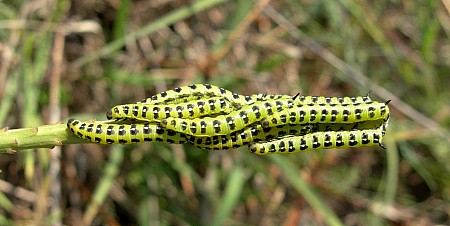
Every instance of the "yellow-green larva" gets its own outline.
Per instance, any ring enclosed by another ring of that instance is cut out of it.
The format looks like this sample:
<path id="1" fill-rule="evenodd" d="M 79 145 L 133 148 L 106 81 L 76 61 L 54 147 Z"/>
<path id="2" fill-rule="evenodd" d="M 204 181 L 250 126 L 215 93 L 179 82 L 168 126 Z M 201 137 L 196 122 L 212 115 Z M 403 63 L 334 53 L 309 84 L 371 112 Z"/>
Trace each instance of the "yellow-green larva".
<path id="1" fill-rule="evenodd" d="M 384 103 L 372 101 L 369 96 L 345 97 L 302 96 L 256 94 L 248 96 L 240 95 L 219 87 L 207 84 L 195 84 L 180 87 L 160 93 L 136 103 L 116 106 L 107 112 L 107 118 L 111 121 L 82 122 L 71 118 L 67 123 L 68 128 L 76 135 L 87 140 L 103 144 L 125 144 L 149 141 L 155 141 L 167 143 L 190 143 L 202 149 L 219 150 L 235 148 L 248 144 L 250 149 L 255 154 L 281 153 L 289 153 L 301 151 L 331 148 L 338 148 L 380 145 L 386 129 L 388 125 L 389 115 L 388 101 Z"/>
<path id="2" fill-rule="evenodd" d="M 211 97 L 213 98 L 194 100 L 184 103 L 159 105 L 140 103 L 120 105 L 114 107 L 107 112 L 107 119 L 130 119 L 153 122 L 158 122 L 168 117 L 187 118 L 197 118 L 209 115 L 226 114 L 241 108 L 241 105 L 230 102 L 225 98 L 217 97 Z"/>
<path id="3" fill-rule="evenodd" d="M 251 104 L 267 96 L 263 94 L 258 94 L 250 96 L 241 95 L 237 94 L 225 89 L 214 85 L 206 84 L 194 84 L 190 85 L 184 86 L 161 92 L 151 97 L 143 100 L 138 103 L 159 104 L 177 104 L 186 102 L 194 100 L 205 99 L 212 97 L 220 97 L 227 98 L 231 102 L 242 105 L 247 104 Z M 290 96 L 284 95 L 273 95 L 280 98 L 282 97 L 291 98 Z"/>
<path id="4" fill-rule="evenodd" d="M 97 143 L 104 144 L 127 144 L 148 141 L 156 141 L 166 143 L 173 143 L 178 144 L 187 142 L 186 136 L 183 134 L 163 128 L 157 124 L 146 123 L 140 124 L 124 124 L 120 122 L 107 121 L 84 122 L 74 119 L 69 119 L 67 123 L 68 128 L 76 135 L 81 138 Z"/>
<path id="5" fill-rule="evenodd" d="M 264 128 L 260 125 L 252 125 L 243 129 L 239 131 L 234 132 L 228 135 L 198 136 L 187 136 L 190 143 L 199 148 L 211 150 L 223 150 L 241 147 L 241 146 L 246 145 L 253 142 L 260 142 L 267 141 L 281 137 L 289 136 L 294 135 L 303 135 L 308 133 L 312 130 L 313 126 L 308 124 L 303 125 L 286 125 L 278 126 L 274 127 Z"/>
<path id="6" fill-rule="evenodd" d="M 342 104 L 339 105 L 335 104 L 319 104 L 297 105 L 293 105 L 293 107 L 285 108 L 281 111 L 278 111 L 268 115 L 262 120 L 262 125 L 266 127 L 285 124 L 322 123 L 349 123 L 366 121 L 370 121 L 389 118 L 389 109 L 386 103 L 376 102 L 374 101 L 370 103 L 352 104 L 353 105 Z"/>
<path id="7" fill-rule="evenodd" d="M 262 155 L 267 154 L 280 154 L 293 153 L 312 150 L 326 149 L 335 148 L 364 147 L 378 145 L 383 147 L 381 142 L 385 132 L 383 128 L 378 129 L 343 131 L 323 131 L 311 133 L 301 136 L 296 136 L 278 139 L 266 142 L 257 143 L 253 143 L 249 145 L 251 153 Z"/>
<path id="8" fill-rule="evenodd" d="M 255 102 L 273 99 L 295 99 L 297 103 L 306 104 L 317 103 L 340 104 L 352 104 L 367 103 L 371 102 L 369 96 L 353 97 L 334 97 L 312 96 L 301 96 L 297 95 L 293 97 L 288 95 L 255 94 L 250 96 L 237 94 L 223 88 L 214 85 L 206 84 L 193 84 L 191 85 L 183 86 L 161 92 L 149 98 L 143 100 L 137 103 L 160 104 L 175 104 L 187 102 L 194 100 L 205 99 L 212 97 L 220 97 L 228 99 L 231 102 L 242 105 L 255 103 Z"/>

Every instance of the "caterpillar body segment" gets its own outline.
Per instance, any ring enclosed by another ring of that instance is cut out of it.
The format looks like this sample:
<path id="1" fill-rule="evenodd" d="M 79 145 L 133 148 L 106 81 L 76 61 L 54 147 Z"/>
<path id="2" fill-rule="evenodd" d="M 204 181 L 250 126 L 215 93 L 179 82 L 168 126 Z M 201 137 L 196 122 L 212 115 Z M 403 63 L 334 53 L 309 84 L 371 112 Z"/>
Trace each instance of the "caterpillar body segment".
<path id="1" fill-rule="evenodd" d="M 277 125 L 289 124 L 319 123 L 349 123 L 379 120 L 388 118 L 389 114 L 389 108 L 385 103 L 375 102 L 370 103 L 354 104 L 339 104 L 341 105 L 333 104 L 318 104 L 296 105 L 282 110 L 269 115 L 262 120 L 262 125 L 265 127 L 269 127 Z"/>
<path id="2" fill-rule="evenodd" d="M 102 144 L 127 144 L 148 141 L 156 141 L 166 143 L 173 143 L 178 144 L 187 142 L 187 139 L 185 135 L 174 131 L 165 129 L 156 124 L 145 123 L 141 124 L 126 124 L 110 121 L 83 122 L 75 119 L 69 119 L 67 123 L 68 128 L 76 135 L 81 138 L 94 142 Z"/>
<path id="3" fill-rule="evenodd" d="M 378 145 L 382 147 L 382 139 L 385 132 L 385 128 L 380 128 L 378 129 L 347 131 L 323 131 L 311 133 L 301 136 L 288 137 L 266 142 L 258 143 L 253 143 L 249 145 L 249 148 L 252 153 L 261 155 L 268 154 L 280 154 L 301 152 L 305 151 L 335 148 L 362 147 L 373 146 Z"/>
<path id="4" fill-rule="evenodd" d="M 291 108 L 294 102 L 290 99 L 288 100 L 275 100 L 261 101 L 251 105 L 243 106 L 240 110 L 232 112 L 226 115 L 220 115 L 213 117 L 196 118 L 192 119 L 186 119 L 170 117 L 162 120 L 161 125 L 166 128 L 189 135 L 199 136 L 227 135 L 233 132 L 244 129 L 246 127 L 261 120 L 269 115 L 272 115 L 274 112 L 281 111 L 285 108 Z"/>
<path id="5" fill-rule="evenodd" d="M 156 122 L 168 117 L 187 118 L 197 118 L 208 115 L 226 114 L 241 108 L 241 105 L 230 102 L 225 98 L 217 97 L 213 97 L 207 99 L 193 100 L 185 103 L 175 104 L 156 105 L 152 104 L 140 103 L 120 105 L 114 107 L 107 112 L 107 119 L 130 119 L 143 121 Z"/>
<path id="6" fill-rule="evenodd" d="M 225 150 L 229 149 L 236 148 L 255 142 L 263 142 L 272 140 L 280 137 L 304 135 L 312 131 L 313 126 L 308 124 L 304 125 L 285 125 L 273 127 L 265 128 L 260 125 L 256 124 L 245 128 L 239 131 L 234 132 L 228 135 L 216 135 L 207 137 L 203 136 L 202 137 L 196 136 L 188 136 L 188 139 L 191 144 L 197 147 L 202 149 L 215 150 Z"/>

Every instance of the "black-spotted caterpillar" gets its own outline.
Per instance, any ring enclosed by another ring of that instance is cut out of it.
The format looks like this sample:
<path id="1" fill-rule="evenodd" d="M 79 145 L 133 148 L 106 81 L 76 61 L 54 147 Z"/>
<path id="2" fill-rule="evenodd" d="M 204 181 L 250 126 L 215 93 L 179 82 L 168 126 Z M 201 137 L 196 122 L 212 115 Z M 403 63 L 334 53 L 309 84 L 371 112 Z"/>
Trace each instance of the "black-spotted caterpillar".
<path id="1" fill-rule="evenodd" d="M 240 109 L 241 105 L 229 101 L 225 98 L 219 97 L 211 97 L 213 98 L 194 100 L 185 103 L 173 104 L 152 104 L 140 103 L 121 105 L 116 106 L 107 112 L 107 119 L 130 119 L 153 122 L 159 122 L 163 119 L 171 117 L 190 119 L 210 115 L 226 114 Z"/>
<path id="2" fill-rule="evenodd" d="M 379 145 L 383 147 L 381 142 L 385 134 L 385 130 L 384 125 L 377 129 L 356 130 L 346 131 L 323 131 L 311 133 L 302 136 L 298 136 L 276 139 L 276 140 L 258 143 L 253 143 L 248 147 L 252 153 L 261 155 L 268 154 L 282 154 L 291 153 L 314 150 L 323 149 L 338 148 L 359 147 Z"/>
<path id="3" fill-rule="evenodd" d="M 69 119 L 67 123 L 68 128 L 76 135 L 81 138 L 97 143 L 104 144 L 127 144 L 148 141 L 156 141 L 166 143 L 173 143 L 178 144 L 183 143 L 187 143 L 187 139 L 184 134 L 162 128 L 159 124 L 144 123 L 138 124 L 134 123 L 124 124 L 123 122 L 105 121 L 100 121 L 84 122 L 74 119 Z"/>
<path id="4" fill-rule="evenodd" d="M 120 105 L 113 108 L 107 113 L 108 119 L 115 119 L 116 121 L 81 122 L 72 118 L 67 124 L 70 130 L 80 137 L 90 141 L 104 144 L 119 143 L 124 144 L 148 141 L 156 141 L 168 143 L 190 143 L 202 149 L 229 149 L 248 144 L 254 153 L 263 154 L 275 152 L 285 153 L 286 148 L 290 150 L 313 150 L 322 146 L 326 148 L 337 147 L 351 147 L 359 145 L 369 146 L 381 143 L 381 139 L 375 139 L 375 135 L 380 135 L 380 128 L 387 125 L 389 110 L 386 103 L 372 102 L 368 96 L 358 97 L 331 97 L 297 96 L 257 94 L 249 96 L 242 96 L 216 86 L 205 84 L 198 84 L 181 87 L 160 93 L 150 98 L 134 104 Z M 381 136 L 385 135 L 383 129 Z"/>

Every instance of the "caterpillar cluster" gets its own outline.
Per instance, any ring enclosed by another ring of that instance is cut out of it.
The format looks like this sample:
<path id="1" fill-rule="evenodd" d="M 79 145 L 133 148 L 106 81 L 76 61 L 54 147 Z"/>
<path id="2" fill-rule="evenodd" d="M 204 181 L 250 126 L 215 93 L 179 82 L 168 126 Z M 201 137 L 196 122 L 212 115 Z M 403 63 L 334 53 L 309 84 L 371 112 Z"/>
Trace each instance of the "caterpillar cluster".
<path id="1" fill-rule="evenodd" d="M 152 141 L 180 144 L 189 143 L 202 149 L 215 150 L 224 150 L 248 145 L 251 152 L 256 154 L 289 153 L 308 150 L 369 146 L 380 145 L 386 129 L 389 118 L 389 109 L 386 103 L 372 101 L 368 96 L 354 97 L 293 96 L 281 95 L 256 94 L 248 96 L 240 95 L 219 87 L 207 84 L 196 84 L 165 91 L 136 103 L 116 106 L 107 111 L 106 115 L 109 121 L 101 121 L 83 122 L 71 118 L 67 123 L 68 128 L 76 135 L 89 141 L 104 144 L 125 144 Z"/>

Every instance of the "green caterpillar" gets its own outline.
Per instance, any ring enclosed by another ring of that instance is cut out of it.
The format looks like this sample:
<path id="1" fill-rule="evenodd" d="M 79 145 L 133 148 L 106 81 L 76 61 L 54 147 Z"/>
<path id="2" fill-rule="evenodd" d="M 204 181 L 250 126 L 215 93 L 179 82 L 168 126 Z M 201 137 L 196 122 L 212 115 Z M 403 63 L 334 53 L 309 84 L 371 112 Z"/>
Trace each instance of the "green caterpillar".
<path id="1" fill-rule="evenodd" d="M 385 133 L 385 128 L 382 126 L 384 128 L 363 130 L 345 131 L 323 131 L 311 133 L 301 136 L 288 137 L 266 142 L 258 143 L 253 143 L 249 145 L 249 148 L 252 153 L 261 155 L 268 154 L 292 153 L 304 151 L 324 149 L 337 148 L 360 147 L 364 147 L 378 145 L 384 148 L 382 144 L 382 139 Z"/>
<path id="2" fill-rule="evenodd" d="M 147 141 L 157 141 L 169 143 L 191 143 L 198 147 L 205 149 L 228 149 L 250 144 L 250 148 L 261 154 L 270 147 L 271 152 L 284 152 L 285 145 L 276 143 L 285 139 L 294 138 L 301 139 L 308 144 L 317 145 L 317 139 L 322 139 L 324 145 L 332 144 L 337 147 L 343 142 L 349 141 L 349 147 L 358 141 L 367 141 L 365 137 L 352 140 L 361 131 L 369 132 L 378 131 L 381 126 L 383 136 L 389 117 L 388 102 L 384 103 L 372 102 L 368 96 L 358 97 L 339 97 L 299 96 L 256 94 L 249 96 L 240 95 L 216 86 L 205 84 L 194 84 L 173 89 L 155 95 L 138 103 L 115 106 L 107 114 L 108 119 L 116 119 L 116 121 L 81 122 L 74 119 L 69 120 L 67 124 L 70 130 L 83 139 L 103 144 L 116 143 L 126 144 Z M 161 126 L 154 122 L 161 122 Z M 378 143 L 373 139 L 373 144 Z"/>
<path id="3" fill-rule="evenodd" d="M 216 86 L 208 84 L 193 84 L 189 85 L 180 87 L 170 90 L 164 91 L 149 98 L 143 100 L 137 103 L 158 104 L 177 104 L 191 101 L 193 100 L 206 99 L 210 97 L 220 97 L 228 99 L 231 102 L 242 105 L 251 104 L 263 99 L 268 98 L 291 98 L 290 96 L 284 95 L 272 95 L 268 96 L 265 94 L 258 94 L 250 96 L 242 95 L 237 94 L 223 88 Z"/>
<path id="4" fill-rule="evenodd" d="M 228 101 L 228 99 L 223 97 L 212 97 L 206 99 L 192 100 L 184 103 L 174 104 L 153 104 L 141 103 L 118 105 L 107 111 L 107 119 L 130 119 L 153 122 L 154 121 L 159 121 L 162 119 L 170 117 L 179 118 L 198 118 L 202 116 L 208 116 L 222 113 L 223 115 L 240 109 L 242 105 Z M 328 97 L 306 96 L 301 96 L 293 102 L 297 104 L 299 100 L 301 103 L 318 104 L 340 104 L 344 105 L 347 103 L 354 105 L 358 105 L 358 103 L 367 103 L 364 101 L 371 100 L 367 97 Z M 277 100 L 281 100 L 274 97 L 270 96 L 267 98 L 273 98 Z"/>
<path id="5" fill-rule="evenodd" d="M 130 119 L 153 122 L 162 120 L 162 119 L 170 117 L 185 118 L 197 118 L 208 115 L 226 114 L 232 111 L 239 110 L 242 106 L 230 102 L 225 98 L 217 97 L 214 97 L 203 100 L 203 99 L 181 103 L 176 105 L 174 104 L 156 105 L 140 103 L 121 105 L 116 106 L 107 112 L 107 119 Z"/>
<path id="6" fill-rule="evenodd" d="M 269 100 L 242 107 L 239 111 L 234 111 L 226 115 L 219 115 L 215 117 L 209 117 L 189 119 L 185 119 L 170 117 L 161 121 L 162 126 L 169 129 L 189 135 L 200 136 L 226 135 L 244 128 L 254 123 L 261 121 L 264 127 L 270 127 L 279 125 L 290 124 L 323 123 L 348 123 L 381 119 L 386 118 L 389 113 L 388 108 L 385 103 L 374 102 L 355 105 L 312 104 L 299 106 L 294 105 L 293 100 Z"/>
<path id="7" fill-rule="evenodd" d="M 94 142 L 102 144 L 127 144 L 148 141 L 155 141 L 167 143 L 174 143 L 176 144 L 187 143 L 187 139 L 185 135 L 174 131 L 165 129 L 157 124 L 143 123 L 145 124 L 125 124 L 121 121 L 118 122 L 110 121 L 82 122 L 75 119 L 69 119 L 66 126 L 76 135 L 81 138 Z"/>
<path id="8" fill-rule="evenodd" d="M 220 97 L 228 99 L 231 102 L 242 105 L 252 104 L 260 101 L 274 99 L 292 99 L 290 95 L 279 95 L 257 94 L 249 96 L 237 94 L 223 88 L 214 85 L 206 84 L 194 84 L 190 85 L 184 86 L 161 92 L 149 98 L 143 100 L 137 103 L 158 104 L 175 104 L 188 102 L 194 100 L 205 99 L 211 97 Z M 351 104 L 370 103 L 371 100 L 368 95 L 361 97 L 334 97 L 312 96 L 300 96 L 297 94 L 293 99 L 295 99 L 297 103 L 304 104 L 317 103 L 340 104 Z"/>
<path id="9" fill-rule="evenodd" d="M 277 125 L 281 125 L 289 123 L 293 124 L 314 123 L 348 123 L 366 121 L 370 121 L 389 118 L 389 109 L 387 105 L 388 102 L 384 103 L 376 102 L 370 102 L 372 103 L 367 103 L 351 105 L 341 104 L 342 105 L 326 104 L 311 104 L 299 106 L 294 106 L 290 108 L 286 108 L 281 111 L 275 112 L 266 116 L 262 121 L 262 125 L 266 127 Z"/>
<path id="10" fill-rule="evenodd" d="M 239 131 L 234 132 L 228 135 L 223 135 L 205 136 L 201 137 L 197 136 L 187 136 L 190 143 L 199 148 L 211 150 L 223 150 L 241 147 L 241 146 L 246 145 L 253 142 L 261 142 L 271 140 L 276 138 L 281 137 L 292 135 L 304 135 L 308 133 L 312 130 L 313 126 L 308 124 L 304 125 L 285 125 L 274 127 L 264 128 L 260 125 L 252 125 L 243 129 Z"/>

